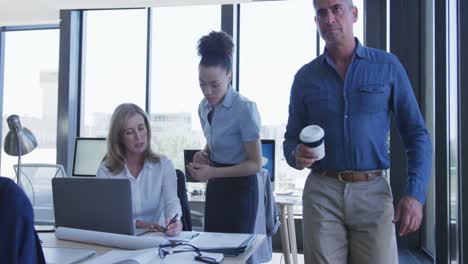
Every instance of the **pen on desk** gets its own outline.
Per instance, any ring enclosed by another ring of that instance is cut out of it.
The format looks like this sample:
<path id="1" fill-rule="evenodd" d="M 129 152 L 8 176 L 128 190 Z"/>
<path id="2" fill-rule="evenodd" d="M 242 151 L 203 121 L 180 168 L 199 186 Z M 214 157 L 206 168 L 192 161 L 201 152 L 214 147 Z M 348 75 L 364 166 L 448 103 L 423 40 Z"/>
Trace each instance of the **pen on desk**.
<path id="1" fill-rule="evenodd" d="M 169 225 L 170 225 L 176 222 L 177 220 L 178 214 L 175 214 L 174 216 L 166 226 L 162 232 L 164 233 L 168 231 L 168 229 Z"/>
<path id="2" fill-rule="evenodd" d="M 191 240 L 199 236 L 201 234 L 197 232 L 198 233 L 193 234 L 190 238 L 190 240 Z"/>

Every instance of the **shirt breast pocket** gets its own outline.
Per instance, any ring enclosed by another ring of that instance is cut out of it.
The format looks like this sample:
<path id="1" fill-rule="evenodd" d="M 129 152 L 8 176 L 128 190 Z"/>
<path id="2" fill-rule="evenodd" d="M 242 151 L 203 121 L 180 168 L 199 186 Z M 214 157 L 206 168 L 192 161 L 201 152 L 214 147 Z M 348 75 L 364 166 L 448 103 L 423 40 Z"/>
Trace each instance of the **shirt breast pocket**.
<path id="1" fill-rule="evenodd" d="M 359 110 L 362 112 L 374 113 L 388 110 L 388 103 L 389 93 L 387 87 L 383 84 L 366 84 L 358 87 L 357 95 L 358 93 Z"/>

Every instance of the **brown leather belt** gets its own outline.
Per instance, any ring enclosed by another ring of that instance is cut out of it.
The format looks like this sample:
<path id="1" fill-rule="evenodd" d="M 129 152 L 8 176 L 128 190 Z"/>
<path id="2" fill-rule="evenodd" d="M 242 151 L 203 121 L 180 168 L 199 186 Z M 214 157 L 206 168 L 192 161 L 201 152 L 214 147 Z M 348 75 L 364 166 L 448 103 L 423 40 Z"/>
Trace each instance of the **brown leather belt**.
<path id="1" fill-rule="evenodd" d="M 378 177 L 380 177 L 384 175 L 384 173 L 381 169 L 377 171 L 345 171 L 341 172 L 325 171 L 315 171 L 313 172 L 319 175 L 331 177 L 337 179 L 342 182 L 361 182 L 370 181 Z"/>

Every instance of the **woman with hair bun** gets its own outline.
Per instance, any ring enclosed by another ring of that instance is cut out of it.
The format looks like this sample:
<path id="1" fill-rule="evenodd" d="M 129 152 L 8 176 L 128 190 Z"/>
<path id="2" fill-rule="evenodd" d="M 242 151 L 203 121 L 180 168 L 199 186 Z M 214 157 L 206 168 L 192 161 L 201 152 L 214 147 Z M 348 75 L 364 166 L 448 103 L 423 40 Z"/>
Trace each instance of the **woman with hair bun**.
<path id="1" fill-rule="evenodd" d="M 199 65 L 199 82 L 204 98 L 199 105 L 198 113 L 205 137 L 207 142 L 205 148 L 195 154 L 193 162 L 189 164 L 188 168 L 192 176 L 199 180 L 208 180 L 206 193 L 205 214 L 205 231 L 212 232 L 243 233 L 253 233 L 258 204 L 257 181 L 256 175 L 261 168 L 260 117 L 255 103 L 240 95 L 230 84 L 232 76 L 232 56 L 234 45 L 231 37 L 227 33 L 214 31 L 198 40 L 198 53 L 201 57 Z"/>

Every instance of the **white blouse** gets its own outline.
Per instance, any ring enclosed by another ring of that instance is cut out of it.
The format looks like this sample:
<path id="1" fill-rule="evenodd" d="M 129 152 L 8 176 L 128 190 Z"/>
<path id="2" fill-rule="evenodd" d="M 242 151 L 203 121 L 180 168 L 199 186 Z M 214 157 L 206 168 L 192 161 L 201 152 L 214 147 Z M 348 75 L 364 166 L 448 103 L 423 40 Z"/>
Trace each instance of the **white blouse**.
<path id="1" fill-rule="evenodd" d="M 156 163 L 148 161 L 145 161 L 144 165 L 137 178 L 133 177 L 126 164 L 121 173 L 113 175 L 106 166 L 104 160 L 100 165 L 97 172 L 97 177 L 104 178 L 117 178 L 130 179 L 131 185 L 132 203 L 134 223 L 137 220 L 145 221 L 165 226 L 165 218 L 172 218 L 175 214 L 179 214 L 179 220 L 181 216 L 181 209 L 180 202 L 177 195 L 177 179 L 173 163 L 167 157 L 160 155 L 160 162 Z"/>

